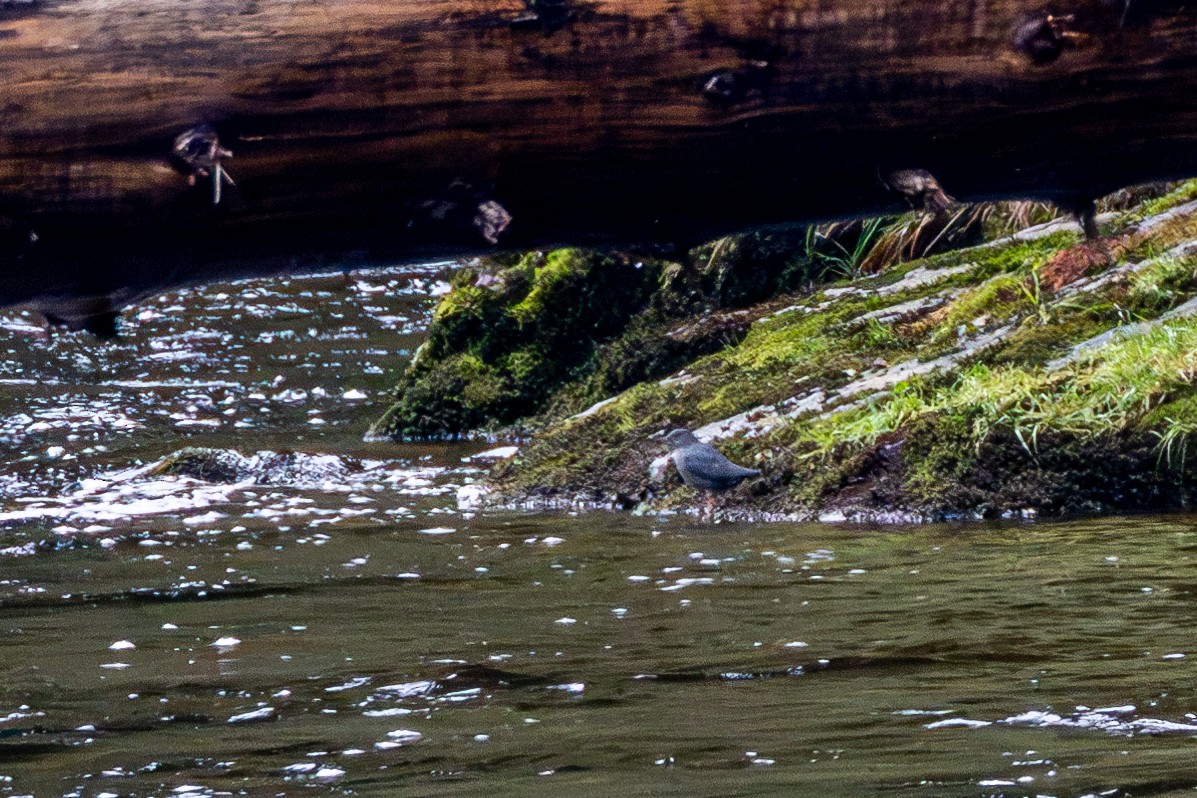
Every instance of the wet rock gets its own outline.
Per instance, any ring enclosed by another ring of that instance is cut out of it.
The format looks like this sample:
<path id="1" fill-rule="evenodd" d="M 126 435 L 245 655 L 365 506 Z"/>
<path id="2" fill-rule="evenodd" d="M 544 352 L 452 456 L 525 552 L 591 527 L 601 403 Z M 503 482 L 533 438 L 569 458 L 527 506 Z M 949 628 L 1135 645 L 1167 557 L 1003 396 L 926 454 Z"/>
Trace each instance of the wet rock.
<path id="1" fill-rule="evenodd" d="M 440 300 L 426 340 L 396 388 L 397 400 L 371 432 L 398 438 L 445 438 L 512 422 L 550 409 L 564 415 L 578 415 L 595 402 L 645 380 L 660 379 L 696 357 L 720 350 L 745 336 L 753 318 L 739 308 L 775 295 L 781 288 L 803 282 L 815 267 L 804 236 L 795 234 L 756 234 L 721 240 L 695 251 L 691 262 L 675 263 L 624 253 L 608 254 L 572 249 L 530 254 L 515 262 L 487 262 L 455 274 L 452 290 Z"/>
<path id="2" fill-rule="evenodd" d="M 281 452 L 263 451 L 247 456 L 234 450 L 194 447 L 180 450 L 155 465 L 149 474 L 185 476 L 213 483 L 249 483 L 271 485 L 322 484 L 329 481 L 344 480 L 348 475 L 362 471 L 361 464 L 351 459 L 332 455 L 314 455 L 295 452 Z"/>
<path id="3" fill-rule="evenodd" d="M 947 295 L 941 296 L 922 297 L 894 305 L 867 312 L 856 318 L 851 324 L 858 327 L 864 327 L 871 321 L 876 321 L 883 324 L 890 324 L 910 321 L 923 315 L 941 306 L 955 296 L 956 292 L 952 292 Z"/>
<path id="4" fill-rule="evenodd" d="M 543 308 L 587 303 L 584 280 L 525 318 L 586 349 L 583 359 L 560 362 L 552 388 L 521 407 L 535 430 L 514 458 L 496 464 L 480 493 L 487 506 L 582 509 L 633 507 L 639 513 L 695 511 L 697 497 L 665 469 L 659 435 L 682 425 L 764 475 L 715 511 L 716 519 L 818 518 L 841 522 L 907 522 L 913 519 L 1045 516 L 1187 506 L 1197 498 L 1197 467 L 1189 464 L 1187 441 L 1197 428 L 1197 355 L 1197 181 L 1126 203 L 1102 221 L 1108 238 L 1082 246 L 1106 254 L 1059 282 L 1079 243 L 1075 221 L 1066 220 L 824 287 L 812 280 L 810 250 L 791 250 L 788 266 L 765 265 L 763 277 L 752 270 L 753 257 L 725 241 L 700 249 L 692 263 L 657 263 L 638 304 L 628 303 L 599 339 L 582 322 L 566 329 L 543 320 Z M 511 340 L 520 340 L 519 314 L 529 308 L 538 274 L 510 268 L 487 275 L 464 274 L 437 314 L 450 322 L 434 332 L 412 371 L 440 369 L 455 358 L 472 357 L 475 378 L 439 389 L 462 395 L 488 384 L 510 388 Z"/>
<path id="5" fill-rule="evenodd" d="M 896 365 L 879 374 L 863 377 L 837 389 L 836 394 L 842 399 L 849 399 L 861 395 L 886 390 L 915 377 L 922 376 L 945 370 L 969 358 L 975 357 L 1000 343 L 1010 332 L 1012 328 L 1007 326 L 986 334 L 967 340 L 961 348 L 937 358 L 925 361 L 914 359 Z"/>

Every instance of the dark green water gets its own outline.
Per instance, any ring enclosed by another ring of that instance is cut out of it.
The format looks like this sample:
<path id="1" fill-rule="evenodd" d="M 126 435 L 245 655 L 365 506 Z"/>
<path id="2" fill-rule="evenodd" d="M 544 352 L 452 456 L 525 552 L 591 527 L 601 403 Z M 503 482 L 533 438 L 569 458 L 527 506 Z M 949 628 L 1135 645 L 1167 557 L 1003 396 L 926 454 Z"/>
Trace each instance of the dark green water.
<path id="1" fill-rule="evenodd" d="M 125 342 L 108 348 L 75 333 L 48 338 L 17 313 L 0 318 L 0 449 L 8 461 L 0 487 L 0 795 L 87 796 L 544 794 L 578 796 L 807 795 L 990 796 L 1177 795 L 1197 789 L 1197 636 L 1194 632 L 1197 524 L 1186 516 L 1025 525 L 894 528 L 704 524 L 688 518 L 643 519 L 619 515 L 471 515 L 457 510 L 456 492 L 481 474 L 468 456 L 494 444 L 418 447 L 361 441 L 404 354 L 419 342 L 434 270 L 216 286 L 159 298 L 133 310 Z M 188 445 L 311 453 L 317 476 L 296 482 L 215 484 L 147 474 L 138 467 Z"/>

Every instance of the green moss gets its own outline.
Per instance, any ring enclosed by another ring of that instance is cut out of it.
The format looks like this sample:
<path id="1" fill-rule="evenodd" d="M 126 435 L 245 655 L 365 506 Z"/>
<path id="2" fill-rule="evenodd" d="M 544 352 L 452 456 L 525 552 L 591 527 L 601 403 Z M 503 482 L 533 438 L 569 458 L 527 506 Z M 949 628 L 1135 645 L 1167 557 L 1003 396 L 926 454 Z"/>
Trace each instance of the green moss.
<path id="1" fill-rule="evenodd" d="M 954 382 L 938 385 L 908 382 L 860 407 L 803 426 L 805 437 L 825 449 L 848 442 L 869 446 L 883 435 L 899 431 L 917 419 L 969 417 L 973 424 L 967 439 L 978 446 L 996 430 L 1008 430 L 1029 454 L 1037 454 L 1039 438 L 1046 432 L 1061 433 L 1087 440 L 1112 431 L 1143 427 L 1142 419 L 1160 400 L 1176 390 L 1185 390 L 1197 373 L 1197 321 L 1184 320 L 1112 342 L 1059 371 L 1051 372 L 1031 366 L 995 366 L 976 364 L 964 370 Z"/>
<path id="2" fill-rule="evenodd" d="M 1197 199 L 1197 180 L 1191 180 L 1183 183 L 1175 189 L 1164 196 L 1147 201 L 1134 210 L 1130 217 L 1141 219 L 1167 211 L 1184 204 Z"/>
<path id="3" fill-rule="evenodd" d="M 585 254 L 576 250 L 565 249 L 552 252 L 541 263 L 532 266 L 531 285 L 525 296 L 505 311 L 520 325 L 529 325 L 537 323 L 553 300 L 576 289 L 578 284 L 586 281 L 594 264 Z"/>
<path id="4" fill-rule="evenodd" d="M 786 286 L 806 280 L 814 268 L 804 233 L 757 233 L 720 240 L 685 265 L 575 249 L 530 254 L 501 269 L 467 269 L 455 275 L 452 288 L 435 310 L 427 339 L 396 389 L 396 403 L 374 430 L 397 437 L 453 436 L 476 428 L 510 423 L 548 409 L 552 417 L 563 418 L 604 397 L 646 380 L 657 379 L 696 358 L 740 341 L 750 321 L 723 310 L 771 296 Z M 680 324 L 676 320 L 706 312 L 714 315 Z"/>
<path id="5" fill-rule="evenodd" d="M 796 314 L 768 325 L 756 325 L 740 344 L 720 359 L 722 368 L 741 372 L 783 368 L 789 365 L 804 362 L 827 353 L 833 342 L 827 334 L 833 321 L 826 313 Z"/>
<path id="6" fill-rule="evenodd" d="M 663 267 L 657 262 L 577 250 L 557 250 L 546 255 L 534 252 L 496 274 L 460 273 L 434 313 L 427 342 L 397 387 L 397 402 L 375 428 L 398 438 L 453 435 L 497 423 L 508 423 L 537 411 L 552 392 L 574 376 L 590 359 L 596 345 L 622 332 L 631 317 L 647 308 Z"/>
<path id="7" fill-rule="evenodd" d="M 975 285 L 978 279 L 987 279 L 998 274 L 1022 272 L 1027 273 L 1044 262 L 1061 249 L 1076 243 L 1080 238 L 1080 233 L 1070 229 L 1063 229 L 1049 235 L 1026 241 L 1009 238 L 967 249 L 941 254 L 908 264 L 902 274 L 916 268 L 945 268 L 973 262 L 978 265 L 959 285 Z"/>
<path id="8" fill-rule="evenodd" d="M 1173 425 L 1197 425 L 1197 388 L 1187 387 L 1175 392 L 1164 401 L 1143 416 L 1142 427 L 1149 429 L 1159 429 Z"/>
<path id="9" fill-rule="evenodd" d="M 933 343 L 956 338 L 960 332 L 969 332 L 995 321 L 1005 321 L 1017 313 L 1032 310 L 1037 303 L 1038 295 L 1028 277 L 1021 275 L 1004 273 L 992 278 L 976 288 L 965 292 L 931 320 L 935 328 L 931 334 Z"/>
<path id="10" fill-rule="evenodd" d="M 1152 248 L 1157 252 L 1162 252 L 1172 248 L 1181 243 L 1197 239 L 1197 216 L 1183 215 L 1168 220 L 1152 228 L 1147 237 L 1143 246 Z M 1142 259 L 1132 253 L 1127 257 L 1132 260 Z"/>
<path id="11" fill-rule="evenodd" d="M 980 457 L 979 446 L 971 442 L 975 424 L 971 411 L 947 412 L 927 415 L 914 420 L 904 431 L 904 446 L 903 457 L 907 471 L 904 477 L 904 485 L 912 503 L 942 511 L 959 511 L 966 508 L 984 513 L 989 509 L 974 490 L 961 489 L 961 482 L 975 467 Z"/>
<path id="12" fill-rule="evenodd" d="M 669 292 L 679 299 L 686 295 L 698 299 L 697 304 L 711 308 L 734 308 L 747 306 L 813 281 L 822 282 L 835 271 L 836 265 L 828 251 L 835 252 L 833 245 L 815 238 L 809 227 L 794 230 L 762 231 L 722 238 L 696 249 L 691 255 L 692 269 L 686 270 L 689 280 L 671 283 Z"/>
<path id="13" fill-rule="evenodd" d="M 656 314 L 650 313 L 634 318 L 623 335 L 597 349 L 585 375 L 567 385 L 555 395 L 546 415 L 559 418 L 575 414 L 603 399 L 617 394 L 633 386 L 663 377 L 705 355 L 732 347 L 744 337 L 748 328 L 747 321 L 741 317 L 724 314 L 712 314 L 662 332 Z"/>
<path id="14" fill-rule="evenodd" d="M 1153 316 L 1174 306 L 1180 298 L 1192 292 L 1197 286 L 1197 258 L 1163 256 L 1154 260 L 1151 265 L 1132 274 L 1125 291 L 1126 304 L 1138 314 Z"/>
<path id="15" fill-rule="evenodd" d="M 1188 474 L 1194 470 L 1195 462 L 1193 456 L 1197 451 L 1192 438 L 1197 432 L 1197 390 L 1190 388 L 1164 402 L 1145 416 L 1141 426 L 1157 438 L 1158 463 L 1168 468 Z"/>
<path id="16" fill-rule="evenodd" d="M 1037 316 L 1025 318 L 1013 329 L 1002 347 L 987 358 L 987 363 L 993 366 L 1041 366 L 1068 353 L 1075 345 L 1105 331 L 1119 323 L 1120 319 L 1114 312 L 1099 313 L 1095 311 L 1056 315 L 1049 324 Z"/>
<path id="17" fill-rule="evenodd" d="M 882 355 L 904 348 L 905 344 L 895 331 L 892 326 L 881 323 L 875 319 L 869 319 L 860 333 L 853 336 L 849 341 L 851 349 L 859 351 L 863 350 Z"/>
<path id="18" fill-rule="evenodd" d="M 520 484 L 542 484 L 549 472 L 558 485 L 562 471 L 613 478 L 612 470 L 601 462 L 572 455 L 574 441 L 605 433 L 604 451 L 617 460 L 632 459 L 642 470 L 646 463 L 627 436 L 646 437 L 676 423 L 694 426 L 819 389 L 830 393 L 883 360 L 889 363 L 916 356 L 925 359 L 944 353 L 941 336 L 954 346 L 957 326 L 987 314 L 1000 321 L 1029 311 L 1046 301 L 1028 287 L 1029 276 L 1060 242 L 1076 239 L 1068 232 L 1045 240 L 985 248 L 966 254 L 984 254 L 987 259 L 942 256 L 900 268 L 887 277 L 867 281 L 868 293 L 850 293 L 832 301 L 824 311 L 794 310 L 752 325 L 746 335 L 686 364 L 687 379 L 671 385 L 641 384 L 587 419 L 543 431 L 511 476 Z M 911 381 L 848 411 L 792 422 L 796 435 L 782 431 L 769 437 L 772 445 L 787 450 L 781 458 L 804 501 L 813 501 L 813 494 L 841 491 L 869 447 L 923 417 L 959 417 L 959 410 L 950 410 L 952 378 Z M 954 260 L 978 264 L 972 273 L 958 276 L 964 285 L 974 285 L 939 315 L 931 342 L 919 344 L 880 322 L 855 323 L 862 313 L 945 290 L 945 282 L 884 296 L 875 289 L 899 280 L 915 268 L 946 268 Z M 1017 345 L 1029 350 L 1034 335 L 1015 336 Z M 1047 328 L 1037 313 L 1034 324 L 1025 321 L 1027 329 Z M 587 403 L 602 398 L 601 391 L 586 391 Z M 813 468 L 813 462 L 834 463 L 834 468 Z M 977 285 L 978 274 L 997 275 Z M 750 447 L 744 454 L 755 457 L 762 450 Z M 622 351 L 614 344 L 607 353 Z M 949 450 L 959 450 L 958 438 Z"/>
<path id="19" fill-rule="evenodd" d="M 519 386 L 501 371 L 469 353 L 457 353 L 419 368 L 417 376 L 405 379 L 400 400 L 393 405 L 376 427 L 375 434 L 395 434 L 395 430 L 403 430 L 405 435 L 416 436 L 449 435 L 485 424 L 497 412 L 507 413 L 512 405 L 518 407 L 521 400 Z"/>

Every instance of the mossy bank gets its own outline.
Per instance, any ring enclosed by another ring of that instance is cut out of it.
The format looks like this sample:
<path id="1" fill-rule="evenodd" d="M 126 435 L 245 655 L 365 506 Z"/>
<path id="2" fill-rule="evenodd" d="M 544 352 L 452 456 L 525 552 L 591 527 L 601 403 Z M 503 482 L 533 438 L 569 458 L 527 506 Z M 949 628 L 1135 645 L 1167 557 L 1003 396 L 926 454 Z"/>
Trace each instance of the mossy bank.
<path id="1" fill-rule="evenodd" d="M 787 234 L 758 234 L 712 243 L 681 260 L 563 250 L 462 269 L 436 311 L 429 336 L 397 388 L 397 401 L 375 430 L 400 437 L 455 435 L 478 429 L 516 431 L 524 440 L 518 455 L 492 471 L 488 500 L 496 503 L 613 504 L 648 511 L 694 508 L 700 501 L 663 463 L 662 432 L 686 425 L 737 461 L 760 468 L 764 475 L 719 498 L 724 515 L 877 519 L 1055 515 L 1185 507 L 1197 499 L 1197 468 L 1188 448 L 1197 418 L 1197 185 L 1190 182 L 1102 215 L 1102 239 L 1085 243 L 1073 221 L 1061 219 L 1005 235 L 981 243 L 892 265 L 876 274 L 860 274 L 879 245 L 865 224 Z"/>

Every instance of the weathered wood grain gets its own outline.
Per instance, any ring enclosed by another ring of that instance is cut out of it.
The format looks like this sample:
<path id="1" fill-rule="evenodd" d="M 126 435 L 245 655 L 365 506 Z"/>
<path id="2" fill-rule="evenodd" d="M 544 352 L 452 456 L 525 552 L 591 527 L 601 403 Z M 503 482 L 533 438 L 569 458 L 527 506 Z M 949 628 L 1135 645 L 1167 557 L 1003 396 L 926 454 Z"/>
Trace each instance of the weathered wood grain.
<path id="1" fill-rule="evenodd" d="M 41 298 L 119 294 L 118 302 L 162 286 L 216 275 L 346 266 L 381 259 L 409 259 L 494 249 L 566 242 L 693 242 L 731 229 L 873 212 L 899 203 L 878 178 L 894 168 L 926 168 L 958 199 L 1035 196 L 1072 202 L 1136 182 L 1197 174 L 1197 7 L 1161 0 L 1073 0 L 1049 9 L 1024 0 L 270 0 L 12 0 L 0 3 L 0 207 L 1 305 Z M 202 176 L 194 186 L 168 159 L 176 135 L 200 123 L 211 124 L 233 156 L 224 163 L 235 181 L 217 206 Z M 1045 56 L 1028 52 L 1026 30 L 1049 14 L 1070 15 Z M 480 206 L 509 212 L 477 222 Z"/>

